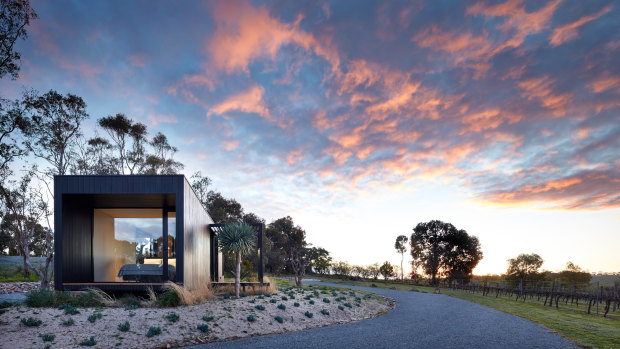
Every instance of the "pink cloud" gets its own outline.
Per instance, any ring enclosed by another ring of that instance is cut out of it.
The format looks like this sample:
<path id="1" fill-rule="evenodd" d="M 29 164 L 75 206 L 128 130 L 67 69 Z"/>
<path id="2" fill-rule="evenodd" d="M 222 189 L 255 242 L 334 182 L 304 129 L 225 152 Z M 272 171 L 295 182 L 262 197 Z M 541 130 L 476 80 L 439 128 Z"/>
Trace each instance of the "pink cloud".
<path id="1" fill-rule="evenodd" d="M 553 33 L 550 38 L 550 42 L 553 46 L 557 46 L 574 39 L 578 37 L 578 28 L 587 23 L 597 19 L 603 15 L 611 10 L 611 6 L 607 6 L 595 14 L 587 16 L 582 17 L 575 21 L 554 29 Z"/>
<path id="2" fill-rule="evenodd" d="M 271 118 L 269 110 L 263 100 L 264 88 L 258 85 L 254 85 L 247 90 L 235 95 L 230 96 L 220 103 L 209 109 L 207 116 L 211 116 L 213 114 L 224 114 L 230 111 L 239 111 L 247 113 L 255 113 L 268 119 Z"/>
<path id="3" fill-rule="evenodd" d="M 149 114 L 148 118 L 150 122 L 153 126 L 157 126 L 160 123 L 178 123 L 178 121 L 175 115 L 171 114 Z"/>
<path id="4" fill-rule="evenodd" d="M 213 11 L 213 16 L 217 25 L 216 31 L 206 45 L 206 49 L 216 67 L 230 73 L 237 71 L 248 71 L 248 64 L 252 61 L 265 58 L 273 60 L 281 47 L 290 44 L 294 44 L 306 50 L 311 50 L 328 61 L 332 66 L 332 70 L 336 71 L 340 63 L 340 59 L 336 51 L 330 47 L 327 38 L 317 39 L 311 34 L 300 29 L 300 23 L 303 17 L 299 15 L 294 23 L 286 23 L 272 17 L 264 6 L 256 8 L 246 1 L 228 1 L 217 3 Z"/>

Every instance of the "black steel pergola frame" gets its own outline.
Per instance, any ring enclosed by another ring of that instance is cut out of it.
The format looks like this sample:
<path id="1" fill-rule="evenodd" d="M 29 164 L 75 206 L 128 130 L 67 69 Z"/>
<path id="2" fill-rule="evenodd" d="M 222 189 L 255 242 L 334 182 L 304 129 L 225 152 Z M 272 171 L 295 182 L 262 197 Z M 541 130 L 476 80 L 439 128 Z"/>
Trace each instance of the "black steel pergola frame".
<path id="1" fill-rule="evenodd" d="M 257 244 L 259 264 L 258 267 L 258 279 L 261 284 L 263 283 L 263 255 L 262 251 L 263 243 L 263 224 L 259 223 L 246 223 L 253 227 L 257 230 L 258 236 L 258 244 Z M 217 256 L 219 248 L 216 235 L 217 234 L 213 234 L 212 239 L 213 237 L 212 252 L 211 250 L 212 255 Z M 219 259 L 214 257 L 212 265 L 212 271 L 211 275 L 215 275 L 215 271 L 217 271 L 219 266 L 218 267 Z M 208 226 L 211 231 L 215 233 L 215 228 L 221 228 L 227 225 L 226 223 L 222 224 L 209 224 Z"/>

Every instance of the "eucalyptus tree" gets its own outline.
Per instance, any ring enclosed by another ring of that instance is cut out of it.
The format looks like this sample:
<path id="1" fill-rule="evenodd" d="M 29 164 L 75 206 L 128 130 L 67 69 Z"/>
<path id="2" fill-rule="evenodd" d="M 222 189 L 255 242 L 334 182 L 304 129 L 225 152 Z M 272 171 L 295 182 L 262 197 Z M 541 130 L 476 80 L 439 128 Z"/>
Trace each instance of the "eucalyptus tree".
<path id="1" fill-rule="evenodd" d="M 52 166 L 47 172 L 48 176 L 68 174 L 75 157 L 75 148 L 81 134 L 81 125 L 89 116 L 86 111 L 86 104 L 82 98 L 69 93 L 64 96 L 53 90 L 51 90 L 41 96 L 34 92 L 26 94 L 24 102 L 31 115 L 32 125 L 27 129 L 27 134 L 30 138 L 28 145 L 29 150 L 37 157 L 46 161 Z"/>
<path id="2" fill-rule="evenodd" d="M 234 273 L 235 279 L 235 293 L 238 298 L 239 294 L 241 271 L 241 262 L 242 256 L 252 253 L 255 248 L 254 237 L 255 231 L 251 226 L 246 223 L 232 223 L 226 225 L 219 230 L 216 236 L 220 249 L 225 253 L 231 253 L 235 255 L 236 269 Z"/>
<path id="3" fill-rule="evenodd" d="M 418 223 L 414 229 L 410 241 L 410 252 L 413 259 L 412 266 L 421 266 L 425 273 L 431 276 L 431 280 L 434 286 L 437 282 L 437 276 L 442 274 L 452 280 L 460 278 L 469 279 L 474 269 L 483 256 L 477 237 L 468 235 L 466 231 L 457 229 L 454 225 L 437 220 L 426 222 Z"/>
<path id="4" fill-rule="evenodd" d="M 395 248 L 397 252 L 401 254 L 401 280 L 405 279 L 404 278 L 403 269 L 403 265 L 404 255 L 407 249 L 406 245 L 408 241 L 408 237 L 404 235 L 399 235 L 396 239 L 395 244 Z"/>
<path id="5" fill-rule="evenodd" d="M 27 0 L 2 0 L 0 3 L 0 78 L 9 75 L 13 79 L 18 78 L 18 74 L 20 67 L 21 54 L 15 50 L 18 39 L 25 39 L 28 35 L 26 28 L 30 23 L 30 21 L 37 18 L 37 14 L 32 8 Z"/>

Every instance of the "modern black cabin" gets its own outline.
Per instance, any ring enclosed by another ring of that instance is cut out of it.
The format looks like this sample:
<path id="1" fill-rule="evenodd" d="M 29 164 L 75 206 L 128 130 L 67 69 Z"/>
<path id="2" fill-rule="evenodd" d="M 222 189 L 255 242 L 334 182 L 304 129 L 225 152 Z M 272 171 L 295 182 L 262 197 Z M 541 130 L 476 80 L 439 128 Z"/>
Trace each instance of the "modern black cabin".
<path id="1" fill-rule="evenodd" d="M 173 281 L 191 289 L 201 282 L 223 282 L 222 264 L 222 254 L 218 251 L 213 231 L 208 226 L 214 223 L 195 194 L 184 175 L 71 175 L 54 177 L 55 274 L 55 289 L 60 290 L 76 290 L 92 287 L 113 291 L 145 290 L 148 286 L 157 290 L 168 281 Z"/>

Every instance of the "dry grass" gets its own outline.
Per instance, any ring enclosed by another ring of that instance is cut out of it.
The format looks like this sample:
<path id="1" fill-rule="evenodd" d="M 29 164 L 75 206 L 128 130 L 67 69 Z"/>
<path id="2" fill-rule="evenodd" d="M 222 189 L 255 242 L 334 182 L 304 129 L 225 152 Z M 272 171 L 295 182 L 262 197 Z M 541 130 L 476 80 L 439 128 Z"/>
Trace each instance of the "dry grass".
<path id="1" fill-rule="evenodd" d="M 201 302 L 206 299 L 211 298 L 213 294 L 210 283 L 203 280 L 199 283 L 197 288 L 191 290 L 185 287 L 172 282 L 167 282 L 164 289 L 172 290 L 177 293 L 180 303 L 184 305 L 192 305 L 197 304 Z"/>
<path id="2" fill-rule="evenodd" d="M 93 288 L 88 288 L 87 291 L 94 295 L 101 303 L 102 304 L 108 307 L 113 307 L 118 306 L 118 302 L 117 301 L 114 297 L 99 289 Z"/>
<path id="3" fill-rule="evenodd" d="M 152 307 L 156 305 L 157 299 L 156 295 L 154 291 L 151 287 L 148 287 L 147 290 L 148 298 L 145 302 L 148 307 Z"/>

